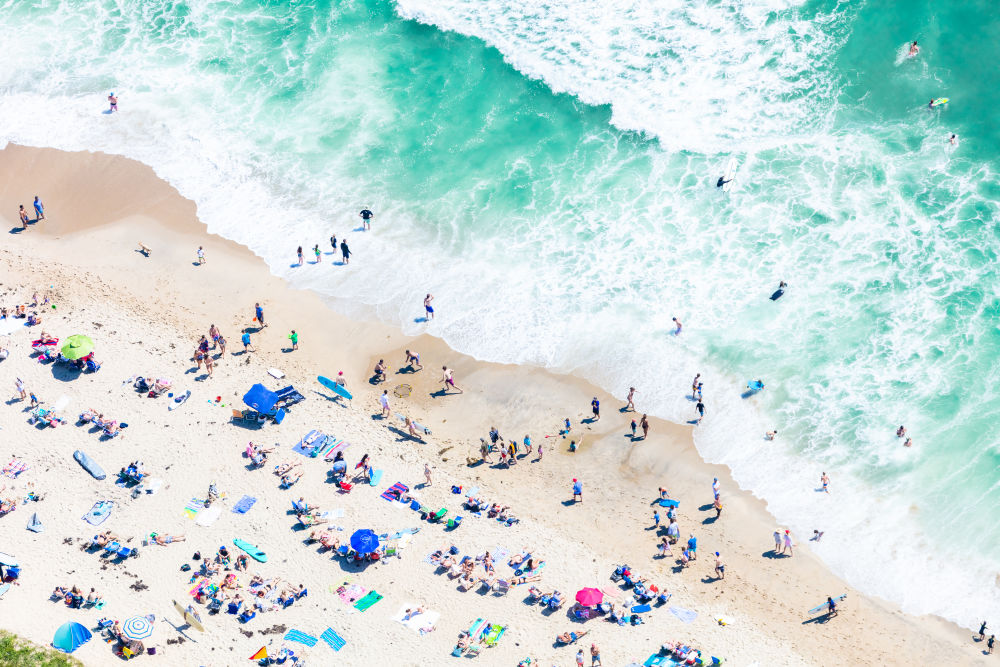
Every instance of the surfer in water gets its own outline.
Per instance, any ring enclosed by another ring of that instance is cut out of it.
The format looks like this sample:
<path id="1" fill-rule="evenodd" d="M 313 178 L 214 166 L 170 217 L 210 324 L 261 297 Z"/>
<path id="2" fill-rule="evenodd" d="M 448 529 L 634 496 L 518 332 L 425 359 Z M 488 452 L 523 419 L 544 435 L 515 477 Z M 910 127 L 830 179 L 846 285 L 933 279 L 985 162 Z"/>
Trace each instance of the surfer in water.
<path id="1" fill-rule="evenodd" d="M 731 178 L 727 180 L 724 175 L 720 176 L 717 182 L 717 188 L 721 188 L 726 184 L 732 182 L 735 178 Z"/>
<path id="2" fill-rule="evenodd" d="M 958 144 L 958 139 L 956 134 L 952 133 L 950 136 L 949 141 L 950 145 L 955 146 L 959 145 Z"/>
<path id="3" fill-rule="evenodd" d="M 919 48 L 918 43 L 915 39 L 912 43 L 909 48 L 908 57 L 915 57 L 919 52 Z"/>

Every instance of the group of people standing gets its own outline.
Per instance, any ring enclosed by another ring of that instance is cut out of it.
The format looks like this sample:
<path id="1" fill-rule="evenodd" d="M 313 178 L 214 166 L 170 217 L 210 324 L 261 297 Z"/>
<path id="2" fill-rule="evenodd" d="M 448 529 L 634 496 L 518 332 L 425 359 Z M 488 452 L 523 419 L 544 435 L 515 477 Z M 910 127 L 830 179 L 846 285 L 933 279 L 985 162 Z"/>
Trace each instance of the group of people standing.
<path id="1" fill-rule="evenodd" d="M 373 212 L 366 208 L 360 211 L 359 215 L 362 219 L 362 231 L 366 231 L 371 229 L 371 221 L 374 216 Z M 345 238 L 342 238 L 339 244 L 343 264 L 349 264 L 351 254 L 352 254 Z M 322 253 L 319 244 L 315 244 L 313 250 L 317 264 L 322 262 Z M 297 252 L 298 266 L 304 265 L 304 254 L 303 247 L 299 245 Z M 330 237 L 330 242 L 332 250 L 332 254 L 338 250 L 337 236 L 335 234 Z"/>

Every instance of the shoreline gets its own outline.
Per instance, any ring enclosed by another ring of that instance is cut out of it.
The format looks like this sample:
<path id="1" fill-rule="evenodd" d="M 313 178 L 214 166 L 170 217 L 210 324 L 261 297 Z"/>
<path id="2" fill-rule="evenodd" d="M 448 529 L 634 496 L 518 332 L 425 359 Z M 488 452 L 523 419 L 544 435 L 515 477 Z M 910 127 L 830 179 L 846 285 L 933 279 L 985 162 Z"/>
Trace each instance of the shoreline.
<path id="1" fill-rule="evenodd" d="M 233 375 L 227 358 L 210 381 L 238 402 L 239 390 L 227 385 L 260 376 L 269 364 L 281 368 L 313 405 L 319 402 L 313 377 L 343 370 L 356 396 L 344 429 L 356 428 L 377 443 L 382 457 L 397 456 L 411 483 L 423 477 L 416 459 L 430 459 L 443 482 L 476 484 L 525 507 L 521 540 L 544 535 L 569 550 L 561 578 L 604 587 L 615 562 L 639 563 L 674 592 L 674 603 L 700 611 L 697 625 L 681 626 L 664 611 L 642 630 L 599 626 L 605 657 L 643 660 L 621 645 L 634 644 L 640 630 L 645 644 L 670 632 L 696 634 L 699 643 L 743 665 L 766 656 L 797 656 L 786 664 L 853 664 L 865 660 L 930 660 L 951 649 L 976 658 L 967 631 L 940 618 L 903 615 L 896 605 L 860 594 L 839 580 L 807 549 L 797 549 L 794 559 L 760 559 L 776 526 L 763 501 L 737 488 L 726 467 L 704 463 L 694 446 L 689 427 L 653 419 L 649 441 L 631 445 L 623 435 L 629 416 L 615 414 L 620 402 L 580 378 L 531 367 L 476 361 L 428 335 L 409 337 L 387 324 L 354 321 L 329 309 L 315 292 L 295 289 L 269 272 L 263 261 L 240 244 L 208 234 L 194 207 L 144 165 L 122 157 L 10 146 L 0 152 L 4 221 L 14 227 L 10 214 L 29 189 L 41 193 L 50 219 L 12 237 L 4 261 L 5 284 L 26 274 L 36 283 L 48 273 L 87 274 L 104 284 L 104 297 L 134 305 L 132 331 L 188 331 L 183 341 L 169 334 L 152 346 L 170 369 L 189 366 L 185 349 L 217 318 L 233 352 L 239 348 L 237 327 L 248 325 L 253 303 L 260 300 L 273 327 L 294 328 L 301 336 L 300 351 L 290 354 L 263 351 Z M 530 431 L 536 444 L 568 414 L 576 424 L 595 394 L 603 404 L 604 419 L 586 433 L 579 452 L 547 449 L 544 463 L 501 470 L 465 465 L 493 422 L 508 439 Z M 728 569 L 724 586 L 700 583 L 693 572 L 674 573 L 654 559 L 654 539 L 640 527 L 648 524 L 650 492 L 665 484 L 682 502 L 680 526 L 698 533 L 702 556 L 692 568 L 700 576 L 710 569 L 709 551 L 724 550 Z M 394 452 L 393 432 L 363 414 L 376 408 L 379 387 L 364 386 L 378 357 L 391 363 L 389 389 L 402 380 L 415 386 L 405 410 L 435 431 L 423 449 Z M 846 612 L 830 624 L 802 625 L 803 610 L 819 602 L 819 590 L 849 590 Z M 571 476 L 585 480 L 588 500 L 599 508 L 593 517 L 563 506 Z M 523 649 L 500 645 L 516 663 L 516 652 L 569 659 L 568 649 L 538 648 L 529 628 L 514 628 L 524 633 Z M 703 521 L 713 476 L 721 480 L 726 510 L 718 523 Z M 464 395 L 436 397 L 439 361 L 454 369 Z M 212 427 L 230 451 L 207 472 L 232 475 L 235 436 L 223 425 Z M 278 429 L 283 446 L 310 427 L 300 410 Z M 398 377 L 403 348 L 419 350 L 426 370 Z M 433 641 L 448 643 L 468 619 L 443 617 Z M 568 571 L 582 532 L 587 535 L 586 553 L 595 557 L 579 574 Z M 22 531 L 23 513 L 0 520 L 0 533 L 14 540 Z M 544 622 L 532 617 L 528 625 L 544 625 L 545 647 L 568 621 Z M 280 347 L 282 334 L 266 329 L 255 337 L 263 349 Z M 425 659 L 444 659 L 421 638 L 402 651 L 420 650 Z M 423 574 L 422 545 L 408 554 L 404 564 Z M 150 356 L 149 345 L 125 340 L 129 357 Z M 724 628 L 708 621 L 716 612 L 734 616 L 739 623 Z M 45 634 L 18 621 L 16 630 L 44 643 Z M 191 267 L 199 244 L 206 246 L 207 265 Z M 21 428 L 6 409 L 3 430 L 18 433 Z M 455 592 L 436 579 L 427 584 L 435 594 Z M 0 370 L 6 376 L 21 351 L 13 352 Z M 455 539 L 469 539 L 477 525 L 466 525 Z M 204 404 L 208 390 L 186 381 Z M 139 240 L 153 249 L 148 259 L 136 251 Z M 74 300 L 59 316 L 78 316 Z M 30 247 L 31 261 L 18 256 L 19 245 Z M 202 490 L 200 485 L 181 492 L 181 499 Z M 117 380 L 107 368 L 97 380 Z M 56 538 L 45 532 L 34 547 Z M 538 489 L 548 489 L 553 497 L 535 497 Z M 82 529 L 75 525 L 65 532 L 81 537 Z M 321 406 L 340 415 L 339 404 Z M 522 604 L 512 612 L 526 617 Z M 452 600 L 442 596 L 442 612 Z"/>

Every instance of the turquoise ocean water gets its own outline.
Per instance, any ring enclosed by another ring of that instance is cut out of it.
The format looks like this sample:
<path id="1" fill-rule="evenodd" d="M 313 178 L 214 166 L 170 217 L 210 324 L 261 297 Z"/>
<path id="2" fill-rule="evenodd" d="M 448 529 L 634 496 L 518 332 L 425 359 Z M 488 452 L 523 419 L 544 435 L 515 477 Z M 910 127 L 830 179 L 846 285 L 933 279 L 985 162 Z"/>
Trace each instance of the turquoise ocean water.
<path id="1" fill-rule="evenodd" d="M 6 0 L 0 7 L 7 43 L 0 57 L 0 141 L 123 154 L 144 161 L 195 201 L 210 230 L 249 245 L 280 275 L 324 294 L 336 308 L 431 333 L 480 358 L 574 371 L 621 395 L 634 383 L 644 410 L 682 422 L 694 416 L 685 392 L 695 371 L 706 378 L 708 415 L 695 440 L 706 459 L 724 463 L 805 541 L 815 527 L 827 531 L 816 551 L 852 583 L 917 613 L 934 612 L 968 626 L 1000 611 L 1000 398 L 997 198 L 1000 127 L 991 117 L 1000 99 L 994 65 L 1000 31 L 987 2 L 848 3 L 777 0 L 671 0 L 667 2 L 556 0 L 368 0 L 330 2 Z M 332 232 L 349 239 L 355 262 L 293 268 L 296 246 L 326 245 Z M 731 155 L 740 161 L 738 179 L 727 197 L 713 185 Z M 429 325 L 417 321 L 424 292 L 435 292 L 438 318 Z M 746 380 L 760 377 L 768 387 L 759 397 L 740 398 Z M 376 211 L 373 232 L 358 231 L 361 207 Z M 833 496 L 815 493 L 822 470 L 833 477 Z M 905 450 L 893 434 L 904 423 L 916 444 Z M 776 304 L 767 298 L 782 278 L 792 289 Z M 111 90 L 119 95 L 120 114 L 102 114 Z M 904 57 L 910 38 L 923 45 L 918 58 Z M 927 100 L 944 95 L 952 102 L 931 112 Z M 685 322 L 682 336 L 670 335 L 673 315 Z M 770 427 L 781 433 L 773 444 L 760 437 Z"/>

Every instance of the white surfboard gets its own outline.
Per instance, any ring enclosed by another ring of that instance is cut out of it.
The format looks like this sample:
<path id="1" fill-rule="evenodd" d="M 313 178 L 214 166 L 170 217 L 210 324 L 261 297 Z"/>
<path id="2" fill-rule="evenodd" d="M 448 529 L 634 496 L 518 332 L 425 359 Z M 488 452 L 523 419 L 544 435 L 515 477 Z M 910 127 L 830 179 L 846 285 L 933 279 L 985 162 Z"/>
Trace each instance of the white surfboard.
<path id="1" fill-rule="evenodd" d="M 828 602 L 823 602 L 823 603 L 809 610 L 808 614 L 815 614 L 825 609 L 828 609 Z M 848 594 L 844 594 L 833 598 L 834 603 L 838 603 L 846 598 Z"/>
<path id="2" fill-rule="evenodd" d="M 723 176 L 724 183 L 722 186 L 722 191 L 728 193 L 732 186 L 739 164 L 735 157 L 731 157 L 728 162 L 727 167 Z"/>

